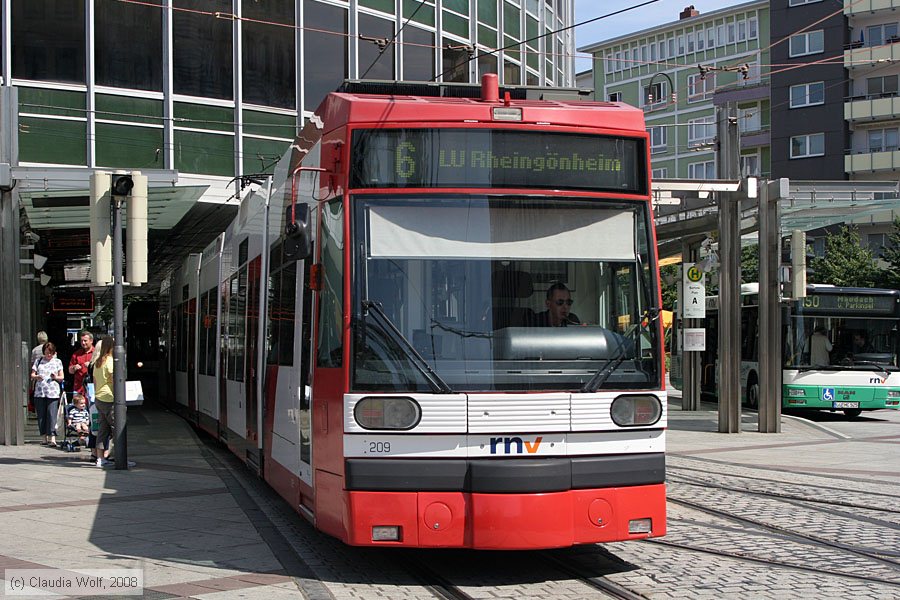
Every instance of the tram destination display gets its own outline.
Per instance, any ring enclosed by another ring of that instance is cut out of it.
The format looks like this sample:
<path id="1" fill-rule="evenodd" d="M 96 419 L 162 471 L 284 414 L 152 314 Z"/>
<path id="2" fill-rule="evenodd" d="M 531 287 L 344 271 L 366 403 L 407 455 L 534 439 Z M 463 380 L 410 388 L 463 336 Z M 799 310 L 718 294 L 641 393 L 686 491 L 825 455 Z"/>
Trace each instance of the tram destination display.
<path id="1" fill-rule="evenodd" d="M 646 194 L 646 174 L 642 140 L 608 136 L 522 131 L 465 129 L 381 129 L 354 131 L 352 144 L 351 187 L 359 188 L 456 187 L 502 187 L 558 189 L 579 189 Z"/>

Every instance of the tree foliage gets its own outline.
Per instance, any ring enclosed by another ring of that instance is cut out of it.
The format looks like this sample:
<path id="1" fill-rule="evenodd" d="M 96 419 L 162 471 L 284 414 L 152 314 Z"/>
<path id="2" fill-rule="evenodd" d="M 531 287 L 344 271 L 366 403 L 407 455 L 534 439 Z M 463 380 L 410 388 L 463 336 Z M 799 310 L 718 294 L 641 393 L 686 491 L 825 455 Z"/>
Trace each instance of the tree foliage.
<path id="1" fill-rule="evenodd" d="M 755 283 L 759 281 L 759 247 L 757 244 L 746 246 L 741 248 L 741 283 Z"/>
<path id="2" fill-rule="evenodd" d="M 670 311 L 674 310 L 675 305 L 677 298 L 677 288 L 680 277 L 680 265 L 673 265 L 664 266 L 660 268 L 661 280 L 662 308 Z M 668 284 L 666 280 L 670 280 L 674 283 Z"/>
<path id="3" fill-rule="evenodd" d="M 882 259 L 887 263 L 887 267 L 882 271 L 882 279 L 879 285 L 884 287 L 900 289 L 900 218 L 894 218 L 892 232 L 888 235 L 889 243 L 883 250 Z"/>
<path id="4" fill-rule="evenodd" d="M 873 287 L 882 279 L 873 254 L 870 249 L 861 245 L 859 232 L 856 227 L 844 226 L 836 233 L 829 233 L 825 239 L 825 252 L 823 257 L 817 257 L 808 262 L 812 271 L 807 278 L 809 282 L 854 287 Z"/>

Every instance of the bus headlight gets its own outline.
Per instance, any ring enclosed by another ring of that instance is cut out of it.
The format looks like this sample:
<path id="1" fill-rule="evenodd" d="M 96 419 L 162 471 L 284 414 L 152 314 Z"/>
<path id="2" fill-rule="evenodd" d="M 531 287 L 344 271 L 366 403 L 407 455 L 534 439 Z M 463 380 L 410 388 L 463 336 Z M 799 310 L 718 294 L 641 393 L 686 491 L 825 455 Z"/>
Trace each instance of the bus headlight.
<path id="1" fill-rule="evenodd" d="M 793 397 L 800 397 L 805 396 L 805 390 L 802 388 L 789 388 L 788 391 L 788 396 Z"/>
<path id="2" fill-rule="evenodd" d="M 610 410 L 611 418 L 616 425 L 623 427 L 654 425 L 662 416 L 662 407 L 660 401 L 655 395 L 624 395 L 616 398 L 612 403 Z"/>
<path id="3" fill-rule="evenodd" d="M 887 395 L 888 398 L 900 398 L 900 390 L 888 390 Z"/>
<path id="4" fill-rule="evenodd" d="M 373 429 L 406 430 L 411 429 L 417 425 L 421 417 L 421 409 L 417 402 L 411 398 L 405 397 L 365 397 L 358 401 L 354 408 L 354 418 L 359 425 L 366 429 Z"/>

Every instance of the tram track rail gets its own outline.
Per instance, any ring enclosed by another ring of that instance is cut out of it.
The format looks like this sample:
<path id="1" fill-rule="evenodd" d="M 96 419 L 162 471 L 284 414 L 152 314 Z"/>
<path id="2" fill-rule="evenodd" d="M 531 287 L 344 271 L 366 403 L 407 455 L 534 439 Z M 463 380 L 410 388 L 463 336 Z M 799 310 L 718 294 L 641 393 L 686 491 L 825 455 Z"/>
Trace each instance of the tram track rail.
<path id="1" fill-rule="evenodd" d="M 856 574 L 842 571 L 805 566 L 787 562 L 756 557 L 734 551 L 726 551 L 692 545 L 659 538 L 643 540 L 641 543 L 646 543 L 721 557 L 728 558 L 803 572 L 825 575 L 856 580 L 862 582 L 880 584 L 900 588 L 900 582 L 882 578 Z"/>
<path id="2" fill-rule="evenodd" d="M 604 594 L 608 597 L 623 600 L 645 600 L 645 596 L 636 593 L 601 576 L 591 575 L 571 564 L 565 562 L 559 557 L 548 551 L 540 552 L 541 557 L 548 561 L 561 572 Z M 597 547 L 600 553 L 617 562 L 623 562 L 618 557 Z"/>
<path id="3" fill-rule="evenodd" d="M 801 483 L 790 481 L 730 473 L 712 472 L 708 469 L 678 466 L 667 464 L 667 472 L 689 471 L 698 473 L 708 476 L 715 476 L 760 482 L 775 485 L 786 485 L 842 493 L 860 494 L 859 490 L 812 483 Z M 900 494 L 892 494 L 872 491 L 863 493 L 865 496 L 883 498 L 895 502 L 900 500 Z M 880 484 L 895 485 L 889 482 L 876 482 Z M 878 510 L 894 511 L 894 508 L 879 509 Z M 873 509 L 869 505 L 861 508 Z M 807 474 L 811 477 L 818 477 L 817 475 Z M 735 465 L 751 468 L 746 465 Z M 873 481 L 867 481 L 871 485 Z M 858 506 L 847 506 L 852 508 Z"/>
<path id="4" fill-rule="evenodd" d="M 816 536 L 805 534 L 792 530 L 745 517 L 735 515 L 725 511 L 708 507 L 698 502 L 675 498 L 669 496 L 667 501 L 683 506 L 743 524 L 752 526 L 778 534 L 786 538 L 793 538 L 817 544 L 853 554 L 869 560 L 883 564 L 893 569 L 900 569 L 900 561 L 878 554 L 870 549 L 862 549 Z M 900 581 L 894 583 L 900 586 Z"/>
<path id="5" fill-rule="evenodd" d="M 872 525 L 892 529 L 900 529 L 900 523 L 884 520 L 878 518 L 841 510 L 837 507 L 897 515 L 897 510 L 877 507 L 872 507 L 836 500 L 828 500 L 809 498 L 799 496 L 761 491 L 750 490 L 709 482 L 699 479 L 691 480 L 687 478 L 670 478 L 670 482 L 681 485 L 721 490 L 770 499 L 808 510 L 812 510 L 845 518 L 860 521 L 864 521 Z M 892 555 L 900 556 L 900 553 L 888 553 Z"/>

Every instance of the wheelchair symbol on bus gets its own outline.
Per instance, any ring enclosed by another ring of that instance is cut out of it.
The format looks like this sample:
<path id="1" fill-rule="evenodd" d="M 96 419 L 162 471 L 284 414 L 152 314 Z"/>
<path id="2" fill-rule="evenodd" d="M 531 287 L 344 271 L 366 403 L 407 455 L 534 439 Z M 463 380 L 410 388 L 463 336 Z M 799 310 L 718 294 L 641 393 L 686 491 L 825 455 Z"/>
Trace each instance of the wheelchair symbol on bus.
<path id="1" fill-rule="evenodd" d="M 822 397 L 824 401 L 833 401 L 835 396 L 834 388 L 823 388 L 823 393 Z"/>

